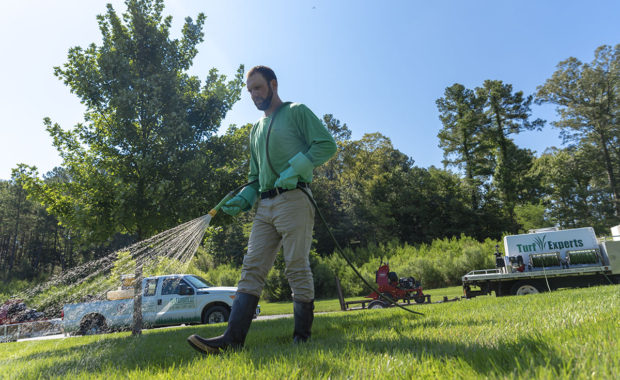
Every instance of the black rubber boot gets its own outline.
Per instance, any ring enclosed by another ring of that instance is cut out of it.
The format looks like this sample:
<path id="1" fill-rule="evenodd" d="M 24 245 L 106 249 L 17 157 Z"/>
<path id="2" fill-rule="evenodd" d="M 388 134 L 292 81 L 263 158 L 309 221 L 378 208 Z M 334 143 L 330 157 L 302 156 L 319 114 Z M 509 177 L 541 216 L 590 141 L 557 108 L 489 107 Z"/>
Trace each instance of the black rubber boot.
<path id="1" fill-rule="evenodd" d="M 314 301 L 306 303 L 302 302 L 294 301 L 294 321 L 295 323 L 293 339 L 294 343 L 301 343 L 305 342 L 309 340 L 311 335 L 311 331 L 314 315 L 313 316 L 314 305 Z"/>
<path id="2" fill-rule="evenodd" d="M 217 337 L 206 339 L 195 334 L 188 337 L 187 341 L 193 348 L 202 353 L 207 354 L 217 354 L 229 349 L 238 349 L 242 348 L 258 304 L 259 297 L 253 295 L 237 292 L 228 321 L 228 326 L 224 334 Z"/>

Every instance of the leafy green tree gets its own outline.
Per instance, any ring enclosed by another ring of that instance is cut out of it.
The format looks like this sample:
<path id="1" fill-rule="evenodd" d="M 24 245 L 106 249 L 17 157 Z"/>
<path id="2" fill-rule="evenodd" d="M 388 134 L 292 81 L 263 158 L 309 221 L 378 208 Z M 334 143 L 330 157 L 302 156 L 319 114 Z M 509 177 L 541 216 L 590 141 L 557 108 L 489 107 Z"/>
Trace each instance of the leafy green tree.
<path id="1" fill-rule="evenodd" d="M 358 238 L 355 214 L 352 212 L 349 183 L 344 173 L 349 170 L 348 166 L 349 160 L 345 165 L 345 158 L 349 156 L 353 143 L 351 139 L 352 133 L 346 123 L 342 123 L 331 114 L 325 114 L 322 119 L 324 124 L 336 141 L 338 148 L 337 152 L 329 161 L 315 169 L 312 187 L 313 196 L 321 212 L 326 219 L 333 234 L 341 246 L 347 246 L 361 243 Z M 313 245 L 317 252 L 324 256 L 331 254 L 334 250 L 335 246 L 326 228 L 317 215 L 315 220 L 314 239 Z"/>
<path id="2" fill-rule="evenodd" d="M 620 99 L 620 43 L 614 47 L 603 45 L 596 49 L 592 63 L 582 63 L 578 58 L 571 57 L 559 63 L 557 69 L 544 85 L 538 87 L 537 102 L 556 104 L 560 120 L 551 123 L 560 130 L 566 142 L 575 142 L 580 145 L 591 145 L 597 149 L 601 164 L 605 168 L 609 192 L 614 200 L 614 212 L 616 217 L 620 216 L 620 184 L 617 177 L 620 172 L 620 125 L 619 121 Z"/>
<path id="3" fill-rule="evenodd" d="M 554 226 L 547 216 L 547 209 L 542 201 L 536 204 L 530 203 L 519 205 L 515 208 L 515 212 L 517 221 L 521 226 L 521 232 L 526 232 L 529 230 L 546 227 L 550 227 Z"/>
<path id="4" fill-rule="evenodd" d="M 454 166 L 464 171 L 465 185 L 469 190 L 472 210 L 477 210 L 481 201 L 481 196 L 480 192 L 482 184 L 487 180 L 493 172 L 493 165 L 492 146 L 484 136 L 486 121 L 484 109 L 485 97 L 478 97 L 474 91 L 466 88 L 457 83 L 445 89 L 444 96 L 436 101 L 443 127 L 438 134 L 439 146 L 444 150 L 444 166 Z"/>
<path id="5" fill-rule="evenodd" d="M 473 221 L 473 215 L 467 195 L 469 189 L 462 186 L 462 180 L 457 174 L 431 166 L 427 169 L 415 167 L 406 175 L 406 185 L 401 188 L 398 201 L 403 206 L 392 209 L 400 215 L 398 219 L 400 226 L 396 230 L 401 232 L 401 241 L 412 243 L 429 242 L 438 237 L 457 236 L 463 233 L 476 233 Z"/>
<path id="6" fill-rule="evenodd" d="M 340 120 L 334 118 L 333 114 L 325 114 L 323 117 L 323 122 L 326 127 L 330 132 L 336 141 L 343 143 L 351 140 L 352 131 L 348 128 L 347 123 L 341 124 Z"/>
<path id="7" fill-rule="evenodd" d="M 2 221 L 7 223 L 6 227 L 8 238 L 3 254 L 6 264 L 6 273 L 12 272 L 17 258 L 20 233 L 20 226 L 23 231 L 24 216 L 27 212 L 28 205 L 26 201 L 26 195 L 19 177 L 19 173 L 14 173 L 12 180 L 12 184 L 7 183 L 3 196 L 3 216 Z"/>
<path id="8" fill-rule="evenodd" d="M 164 0 L 126 0 L 127 10 L 120 18 L 111 5 L 107 5 L 107 12 L 97 18 L 102 36 L 102 45 L 91 44 L 87 48 L 75 47 L 69 50 L 67 63 L 55 69 L 55 75 L 64 82 L 86 107 L 84 122 L 66 131 L 46 117 L 45 126 L 62 158 L 66 181 L 49 184 L 37 179 L 36 169 L 31 168 L 28 190 L 39 200 L 65 225 L 83 232 L 84 238 L 92 242 L 104 241 L 116 233 L 130 234 L 141 239 L 206 212 L 221 194 L 217 185 L 218 168 L 223 166 L 214 136 L 227 112 L 239 98 L 243 82 L 243 65 L 238 71 L 234 79 L 229 82 L 213 68 L 204 82 L 186 73 L 197 53 L 197 46 L 203 39 L 204 14 L 199 14 L 195 22 L 189 16 L 184 23 L 181 39 L 170 39 L 171 16 L 163 18 Z"/>
<path id="9" fill-rule="evenodd" d="M 393 147 L 390 139 L 379 133 L 370 133 L 363 136 L 360 140 L 352 141 L 346 146 L 343 155 L 343 163 L 344 169 L 341 175 L 343 190 L 341 194 L 342 202 L 355 231 L 350 236 L 349 241 L 355 241 L 364 244 L 370 241 L 384 241 L 388 236 L 387 231 L 397 223 L 390 211 L 394 207 L 402 207 L 402 204 L 395 205 L 396 195 L 403 190 L 402 173 L 408 172 L 413 166 L 413 160 Z"/>
<path id="10" fill-rule="evenodd" d="M 0 181 L 0 271 L 6 279 L 15 278 L 32 278 L 51 273 L 56 265 L 61 265 L 66 257 L 67 245 L 67 231 L 58 224 L 56 219 L 47 213 L 42 206 L 28 198 L 21 179 L 24 171 L 15 168 L 11 181 Z"/>
<path id="11" fill-rule="evenodd" d="M 613 223 L 610 219 L 613 214 L 613 199 L 607 190 L 607 183 L 599 179 L 604 176 L 604 169 L 592 158 L 599 152 L 594 149 L 586 149 L 573 146 L 563 149 L 549 149 L 535 161 L 530 174 L 539 178 L 544 196 L 543 201 L 548 210 L 550 221 L 564 228 L 571 228 L 587 226 L 592 226 L 600 233 L 606 232 L 608 227 Z"/>
<path id="12" fill-rule="evenodd" d="M 512 85 L 504 83 L 498 80 L 486 80 L 481 88 L 476 89 L 477 96 L 485 99 L 485 112 L 489 125 L 485 134 L 496 150 L 495 155 L 495 171 L 492 179 L 498 189 L 501 202 L 503 207 L 510 219 L 514 219 L 514 209 L 518 201 L 518 193 L 521 191 L 517 179 L 529 166 L 523 160 L 527 160 L 528 152 L 523 150 L 519 151 L 512 141 L 510 135 L 519 133 L 525 130 L 541 129 L 545 122 L 539 118 L 530 122 L 532 96 L 524 96 L 522 91 L 513 92 Z"/>
<path id="13" fill-rule="evenodd" d="M 443 170 L 433 168 L 427 169 L 415 167 L 412 159 L 393 147 L 390 139 L 378 133 L 364 135 L 361 140 L 353 140 L 344 146 L 332 163 L 340 165 L 338 172 L 338 195 L 333 197 L 342 203 L 336 203 L 342 212 L 333 214 L 342 242 L 359 244 L 361 248 L 370 243 L 385 243 L 393 240 L 411 243 L 429 242 L 436 237 L 459 235 L 463 231 L 476 231 L 468 205 L 467 194 L 460 185 L 461 181 L 457 175 Z"/>
<path id="14" fill-rule="evenodd" d="M 513 93 L 512 86 L 499 81 L 486 80 L 483 85 L 474 91 L 457 84 L 446 88 L 444 96 L 436 101 L 443 127 L 438 135 L 440 146 L 444 151 L 444 165 L 460 168 L 464 176 L 460 186 L 464 188 L 468 199 L 463 200 L 469 205 L 470 211 L 458 221 L 464 223 L 466 232 L 469 226 L 477 226 L 471 235 L 481 238 L 488 236 L 498 237 L 502 231 L 516 231 L 518 227 L 514 211 L 516 205 L 526 203 L 538 196 L 538 186 L 532 177 L 527 175 L 534 155 L 531 151 L 517 147 L 510 135 L 523 131 L 541 127 L 544 122 L 538 119 L 532 122 L 529 120 L 532 97 L 524 97 L 522 92 Z"/>
<path id="15" fill-rule="evenodd" d="M 216 267 L 223 264 L 233 264 L 237 266 L 241 265 L 246 249 L 248 237 L 244 232 L 243 224 L 238 221 L 219 227 L 210 227 L 205 234 L 205 254 L 209 256 L 212 262 L 211 266 Z"/>

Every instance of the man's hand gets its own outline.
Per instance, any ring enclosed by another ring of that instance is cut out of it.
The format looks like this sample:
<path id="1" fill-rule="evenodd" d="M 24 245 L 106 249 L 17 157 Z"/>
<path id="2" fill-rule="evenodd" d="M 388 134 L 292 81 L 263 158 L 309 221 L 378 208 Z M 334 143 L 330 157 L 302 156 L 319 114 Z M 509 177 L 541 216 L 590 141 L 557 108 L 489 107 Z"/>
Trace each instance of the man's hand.
<path id="1" fill-rule="evenodd" d="M 276 181 L 274 185 L 277 187 L 290 190 L 296 188 L 298 180 L 298 175 L 295 170 L 291 167 L 287 168 L 289 169 L 284 170 Z"/>
<path id="2" fill-rule="evenodd" d="M 304 178 L 305 181 L 310 182 L 312 179 L 312 171 L 314 167 L 312 163 L 303 153 L 299 152 L 293 158 L 289 160 L 290 167 L 281 172 L 279 177 L 276 181 L 274 186 L 290 190 L 296 188 L 299 177 Z"/>
<path id="3" fill-rule="evenodd" d="M 246 200 L 242 196 L 237 195 L 231 199 L 222 206 L 222 210 L 227 214 L 232 215 L 230 216 L 235 216 L 242 211 L 248 209 L 250 206 Z"/>

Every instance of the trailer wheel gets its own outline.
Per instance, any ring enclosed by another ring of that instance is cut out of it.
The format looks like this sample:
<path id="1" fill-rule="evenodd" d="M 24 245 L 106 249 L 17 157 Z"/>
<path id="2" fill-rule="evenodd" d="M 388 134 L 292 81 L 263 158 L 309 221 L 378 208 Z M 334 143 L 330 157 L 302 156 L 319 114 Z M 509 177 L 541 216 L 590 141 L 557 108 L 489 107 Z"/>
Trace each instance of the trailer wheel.
<path id="1" fill-rule="evenodd" d="M 207 324 L 220 323 L 227 322 L 229 317 L 229 312 L 227 308 L 223 306 L 216 305 L 211 307 L 206 310 L 203 314 L 202 323 Z"/>
<path id="2" fill-rule="evenodd" d="M 107 325 L 105 319 L 106 318 L 99 314 L 90 314 L 85 316 L 82 320 L 80 324 L 79 333 L 81 335 L 94 335 L 104 333 L 108 330 Z"/>
<path id="3" fill-rule="evenodd" d="M 534 283 L 530 282 L 518 282 L 513 285 L 511 289 L 511 293 L 514 295 L 521 295 L 536 294 L 541 292 L 541 291 Z"/>
<path id="4" fill-rule="evenodd" d="M 370 302 L 368 306 L 368 309 L 381 309 L 386 308 L 389 306 L 384 301 L 378 300 L 374 300 Z"/>
<path id="5" fill-rule="evenodd" d="M 423 296 L 416 296 L 414 299 L 416 303 L 421 304 L 423 304 L 425 301 L 425 297 Z"/>

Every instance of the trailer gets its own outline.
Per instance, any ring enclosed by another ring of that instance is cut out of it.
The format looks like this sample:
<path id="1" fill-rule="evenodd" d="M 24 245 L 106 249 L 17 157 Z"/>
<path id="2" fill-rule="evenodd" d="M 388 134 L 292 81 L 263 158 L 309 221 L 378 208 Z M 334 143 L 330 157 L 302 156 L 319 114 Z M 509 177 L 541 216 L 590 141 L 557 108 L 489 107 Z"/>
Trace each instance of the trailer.
<path id="1" fill-rule="evenodd" d="M 614 240 L 599 242 L 592 227 L 565 230 L 549 229 L 539 230 L 526 234 L 508 236 L 504 238 L 504 257 L 496 250 L 496 268 L 471 271 L 462 277 L 464 297 L 468 298 L 495 293 L 496 296 L 523 295 L 555 290 L 561 288 L 571 288 L 620 283 L 620 235 Z M 614 227 L 612 233 L 619 227 Z"/>
<path id="2" fill-rule="evenodd" d="M 13 342 L 23 339 L 60 334 L 64 333 L 61 318 L 55 318 L 55 319 L 16 323 L 0 325 L 0 343 Z"/>

